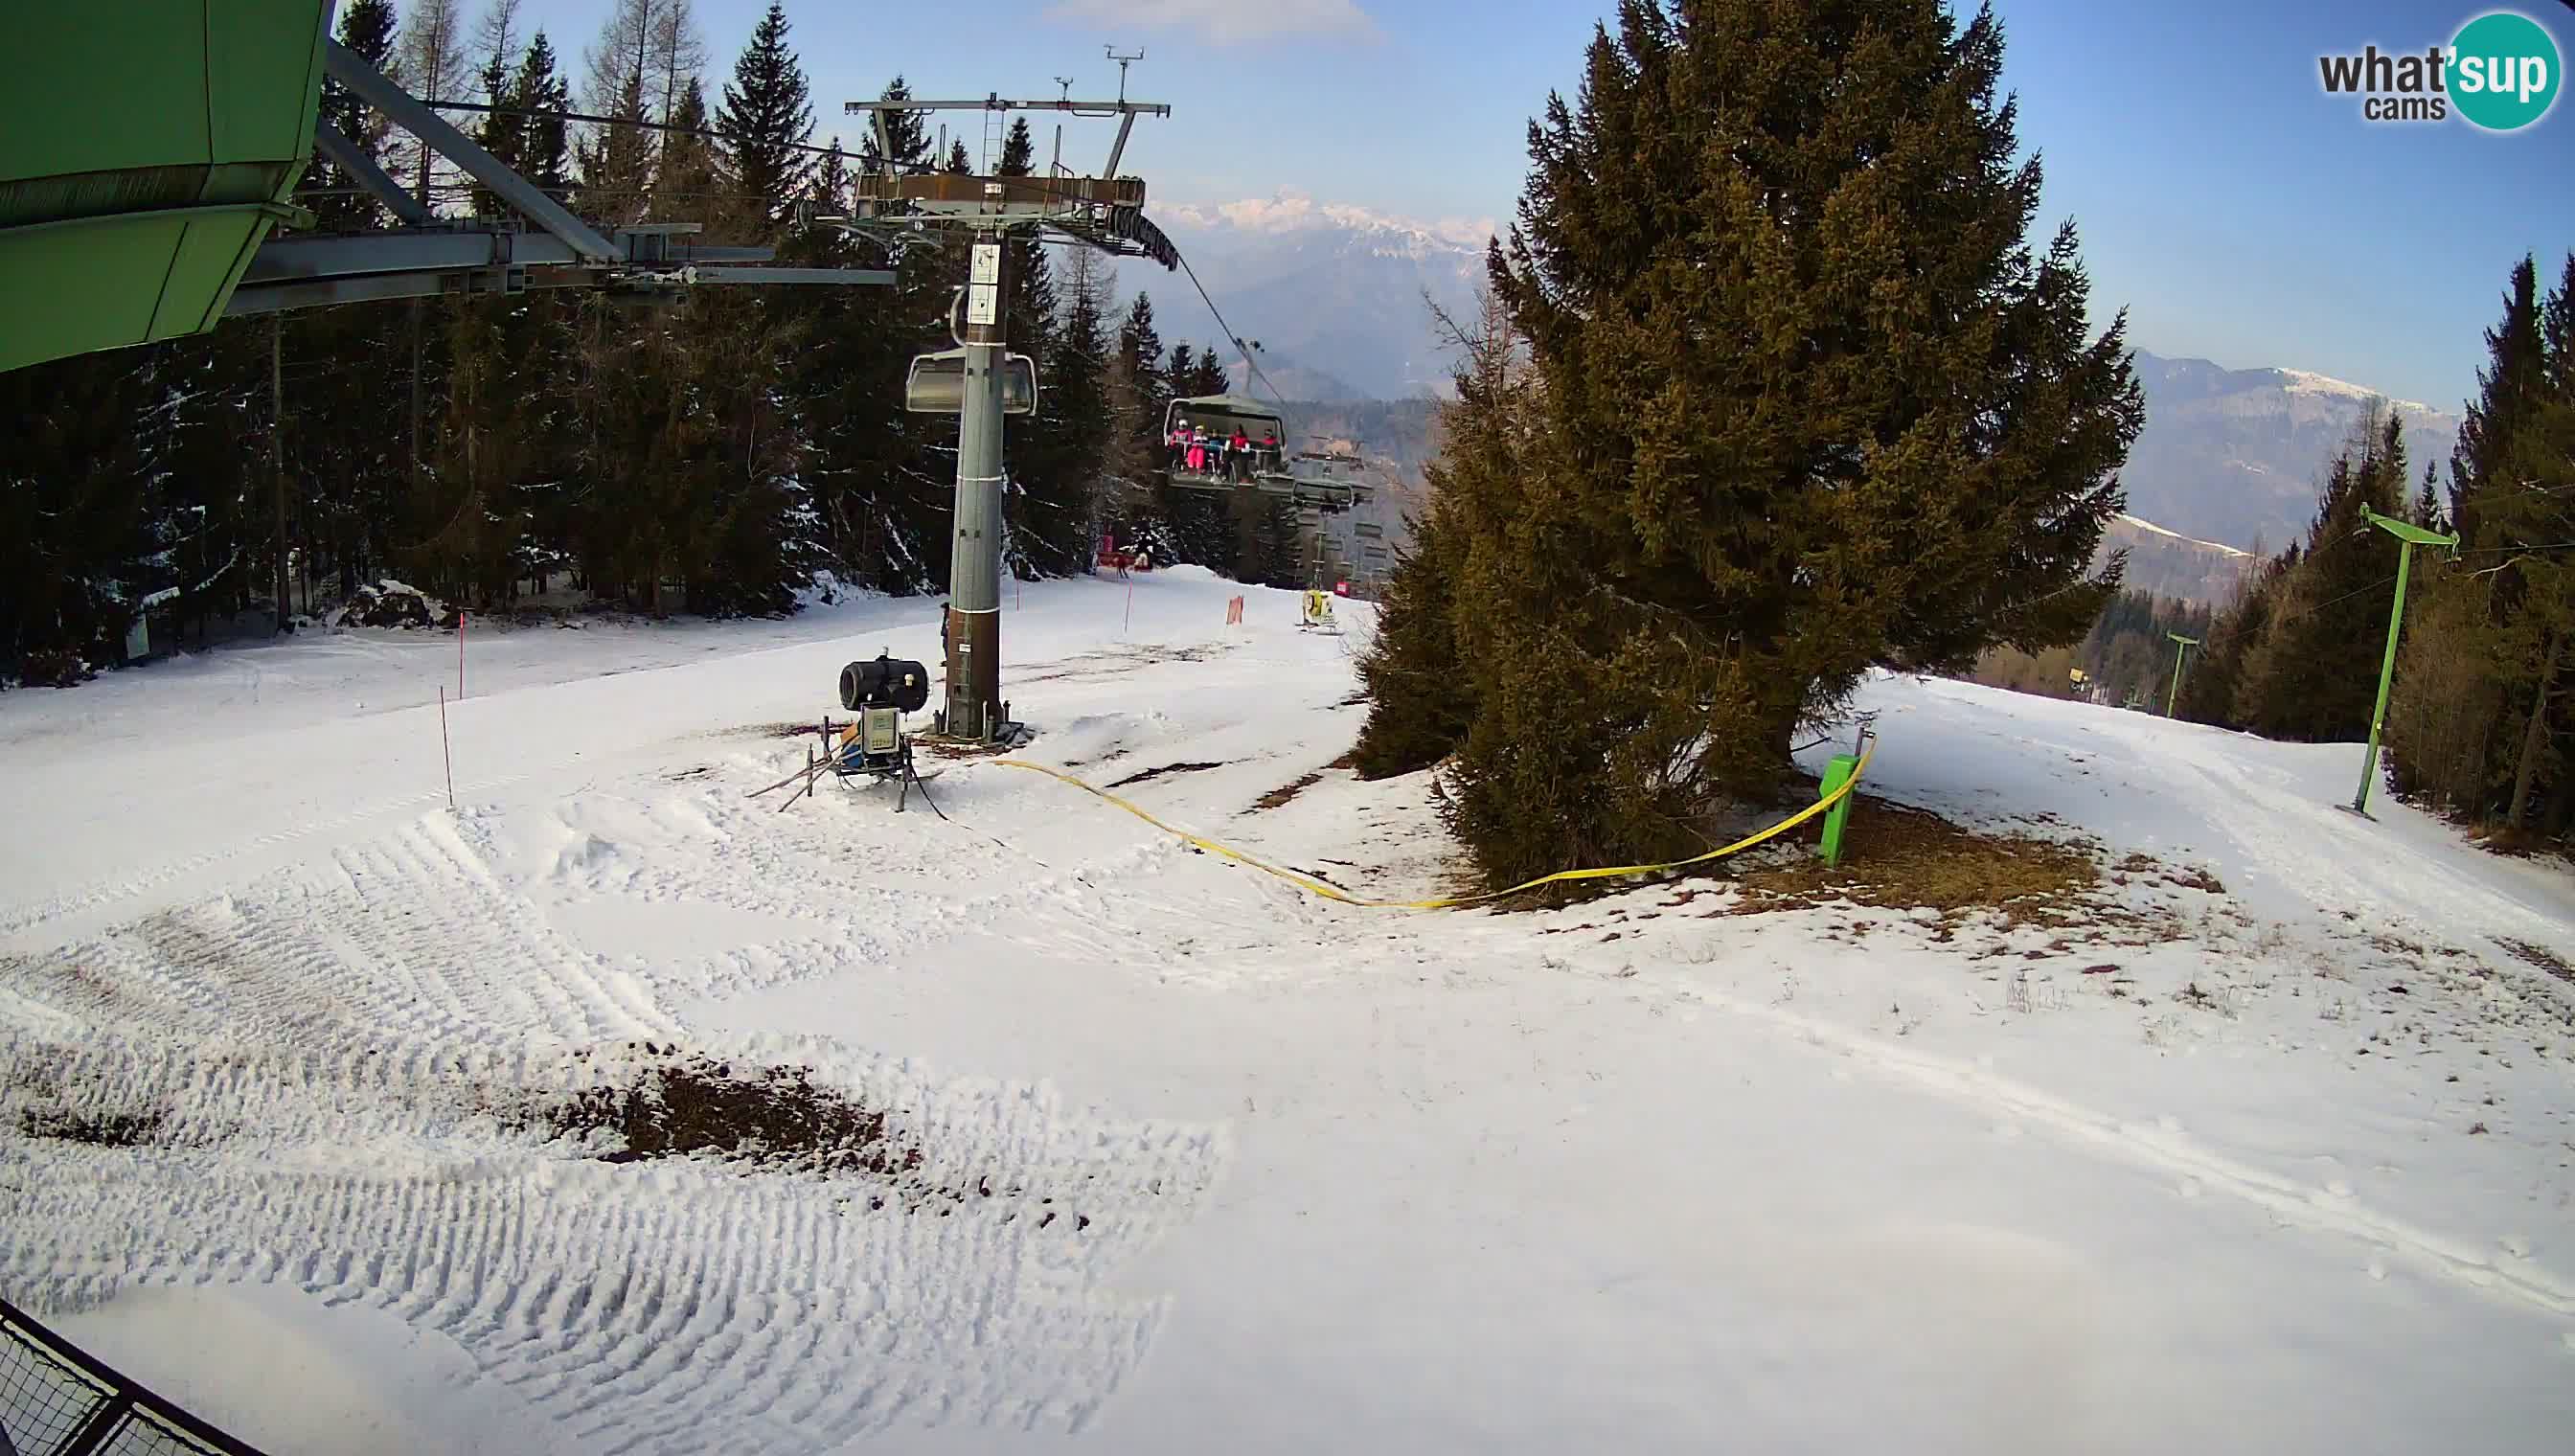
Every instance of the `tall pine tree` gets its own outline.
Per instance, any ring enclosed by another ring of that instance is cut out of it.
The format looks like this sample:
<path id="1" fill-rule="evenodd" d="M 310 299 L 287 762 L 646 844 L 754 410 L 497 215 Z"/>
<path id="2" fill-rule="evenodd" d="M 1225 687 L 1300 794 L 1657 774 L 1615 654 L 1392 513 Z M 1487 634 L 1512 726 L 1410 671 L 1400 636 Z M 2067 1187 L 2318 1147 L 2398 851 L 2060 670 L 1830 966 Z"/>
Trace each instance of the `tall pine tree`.
<path id="1" fill-rule="evenodd" d="M 808 187 L 814 164 L 805 149 L 815 127 L 807 79 L 788 41 L 789 25 L 781 2 L 773 0 L 736 64 L 733 80 L 725 86 L 716 125 L 724 140 L 725 167 L 733 187 L 749 200 L 747 209 L 763 241 L 785 225 Z"/>
<path id="2" fill-rule="evenodd" d="M 1462 747 L 1458 830 L 1487 875 L 1505 882 L 1565 865 L 1659 858 L 1699 843 L 1694 823 L 1724 794 L 1775 789 L 1796 728 L 1834 713 L 1869 669 L 1960 670 L 1996 642 L 2034 651 L 2079 640 L 2116 584 L 2087 576 L 2143 406 L 2117 321 L 2087 340 L 2088 285 L 2070 225 L 2034 251 L 2028 237 L 2041 192 L 2036 162 L 2016 164 L 2015 108 L 1999 94 L 2002 30 L 1988 9 L 1960 27 L 1938 0 L 1717 0 L 1687 5 L 1621 0 L 1615 36 L 1596 29 L 1578 102 L 1553 100 L 1529 134 L 1532 169 L 1508 250 L 1488 271 L 1532 357 L 1533 434 L 1507 477 L 1460 472 L 1455 666 L 1440 681 L 1472 681 L 1479 712 Z"/>
<path id="3" fill-rule="evenodd" d="M 318 151 L 306 175 L 311 207 L 325 231 L 344 232 L 380 226 L 385 216 L 382 203 Z M 381 166 L 385 161 L 390 122 L 335 79 L 325 76 L 319 100 L 319 116 Z M 396 19 L 391 0 L 351 0 L 340 12 L 338 41 L 381 72 L 387 68 L 394 51 Z"/>
<path id="4" fill-rule="evenodd" d="M 2398 542 L 2365 519 L 2363 510 L 2401 518 L 2409 482 L 2398 414 L 2373 405 L 2333 464 L 2300 560 L 2284 574 L 2267 629 L 2247 649 L 2233 715 L 2240 724 L 2265 736 L 2315 741 L 2365 738 L 2383 656 L 2388 602 L 2397 568 Z"/>

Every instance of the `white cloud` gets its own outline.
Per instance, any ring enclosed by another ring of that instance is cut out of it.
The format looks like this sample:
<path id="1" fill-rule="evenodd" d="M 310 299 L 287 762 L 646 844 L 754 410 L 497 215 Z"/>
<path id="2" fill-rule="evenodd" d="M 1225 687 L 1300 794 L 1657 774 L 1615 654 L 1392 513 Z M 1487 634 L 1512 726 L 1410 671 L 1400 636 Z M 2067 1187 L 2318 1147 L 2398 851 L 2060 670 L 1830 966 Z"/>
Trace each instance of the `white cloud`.
<path id="1" fill-rule="evenodd" d="M 1346 36 L 1373 39 L 1377 28 L 1354 0 L 1061 0 L 1046 12 L 1050 20 L 1192 31 L 1200 38 L 1223 45 L 1301 35 Z"/>

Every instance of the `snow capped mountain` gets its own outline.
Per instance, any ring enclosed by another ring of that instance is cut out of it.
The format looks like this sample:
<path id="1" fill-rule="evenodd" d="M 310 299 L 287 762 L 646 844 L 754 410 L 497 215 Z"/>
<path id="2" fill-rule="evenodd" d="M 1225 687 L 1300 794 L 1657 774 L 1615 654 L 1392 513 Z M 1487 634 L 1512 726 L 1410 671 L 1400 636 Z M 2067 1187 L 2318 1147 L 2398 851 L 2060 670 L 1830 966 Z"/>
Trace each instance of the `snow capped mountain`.
<path id="1" fill-rule="evenodd" d="M 1403 398 L 1444 390 L 1449 365 L 1436 341 L 1427 300 L 1453 312 L 1470 309 L 1494 224 L 1489 219 L 1410 220 L 1285 191 L 1272 198 L 1215 203 L 1158 203 L 1148 211 L 1179 248 L 1237 335 L 1260 343 L 1263 371 L 1290 398 L 1330 390 L 1357 398 Z M 1166 341 L 1222 342 L 1222 332 L 1185 277 L 1131 259 L 1121 267 L 1126 291 L 1148 290 L 1156 300 L 1158 324 Z"/>
<path id="2" fill-rule="evenodd" d="M 2287 393 L 2317 395 L 2356 402 L 2365 402 L 2372 398 L 2385 398 L 2380 392 L 2311 372 L 2289 369 L 2267 371 L 2279 377 Z M 2408 414 L 2433 414 L 2431 407 L 2419 403 L 2391 399 L 2386 402 L 2392 407 Z"/>
<path id="3" fill-rule="evenodd" d="M 1470 315 L 1495 221 L 1485 218 L 1423 221 L 1284 191 L 1270 198 L 1157 203 L 1148 211 L 1174 240 L 1236 335 L 1259 342 L 1263 373 L 1289 400 L 1397 399 L 1446 394 L 1451 362 L 1432 325 L 1431 306 Z M 2205 360 L 2165 358 L 2141 351 L 2134 357 L 2147 402 L 2147 420 L 2121 476 L 2133 514 L 2193 543 L 2276 550 L 2302 535 L 2313 513 L 2322 472 L 2379 392 L 2356 383 L 2297 368 L 2230 370 Z M 1166 343 L 1223 344 L 1225 334 L 1187 278 L 1128 259 L 1119 274 L 1125 292 L 1150 291 Z M 2428 461 L 2446 462 L 2456 438 L 2459 416 L 2414 402 L 2391 401 L 2401 415 L 2412 476 Z M 1226 348 L 1239 388 L 1246 371 Z"/>
<path id="4" fill-rule="evenodd" d="M 1371 255 L 1422 259 L 1461 251 L 1480 259 L 1484 243 L 1498 232 L 1492 219 L 1446 219 L 1424 223 L 1397 218 L 1355 205 L 1322 203 L 1288 190 L 1275 197 L 1214 204 L 1166 204 L 1155 207 L 1155 215 L 1168 232 L 1176 226 L 1208 233 L 1230 230 L 1241 237 L 1335 231 L 1352 236 Z"/>
<path id="5" fill-rule="evenodd" d="M 2121 475 L 2131 512 L 2185 537 L 2241 548 L 2279 549 L 2303 535 L 2314 513 L 2322 473 L 2380 392 L 2318 373 L 2284 368 L 2229 370 L 2201 359 L 2168 359 L 2138 350 L 2134 359 L 2146 402 L 2146 421 Z M 2410 476 L 2419 479 L 2425 461 L 2448 463 L 2460 417 L 2413 402 L 2388 402 L 2401 415 Z"/>

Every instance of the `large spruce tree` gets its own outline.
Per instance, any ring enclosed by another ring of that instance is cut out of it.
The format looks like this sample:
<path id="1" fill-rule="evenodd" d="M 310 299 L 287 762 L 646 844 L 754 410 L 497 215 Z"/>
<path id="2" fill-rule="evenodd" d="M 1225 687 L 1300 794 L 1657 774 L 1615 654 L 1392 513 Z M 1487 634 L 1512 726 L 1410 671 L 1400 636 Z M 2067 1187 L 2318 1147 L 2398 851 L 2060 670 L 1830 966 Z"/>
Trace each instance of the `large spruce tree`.
<path id="1" fill-rule="evenodd" d="M 763 242 L 784 224 L 807 188 L 814 164 L 805 149 L 815 129 L 808 84 L 797 56 L 788 43 L 789 24 L 780 0 L 773 0 L 736 63 L 733 80 L 725 85 L 715 127 L 723 137 L 724 167 L 733 187 L 748 203 L 736 211 L 756 221 Z"/>
<path id="2" fill-rule="evenodd" d="M 1553 98 L 1528 135 L 1532 169 L 1507 254 L 1493 259 L 1492 284 L 1529 346 L 1537 404 L 1509 471 L 1457 473 L 1460 558 L 1450 587 L 1460 662 L 1441 682 L 1471 681 L 1479 712 L 1465 741 L 1457 827 L 1490 877 L 1665 855 L 1698 844 L 1693 824 L 1717 795 L 1774 786 L 1796 728 L 1833 713 L 1870 668 L 1962 669 L 1993 643 L 2035 650 L 2079 640 L 2115 583 L 2086 577 L 2143 409 L 2117 321 L 2087 339 L 2088 285 L 2069 224 L 2035 253 L 2028 237 L 2041 190 L 2036 160 L 2016 161 L 2015 105 L 1997 94 L 2003 34 L 1989 9 L 1961 27 L 1936 0 L 1621 0 L 1615 35 L 1597 29 L 1577 102 Z"/>

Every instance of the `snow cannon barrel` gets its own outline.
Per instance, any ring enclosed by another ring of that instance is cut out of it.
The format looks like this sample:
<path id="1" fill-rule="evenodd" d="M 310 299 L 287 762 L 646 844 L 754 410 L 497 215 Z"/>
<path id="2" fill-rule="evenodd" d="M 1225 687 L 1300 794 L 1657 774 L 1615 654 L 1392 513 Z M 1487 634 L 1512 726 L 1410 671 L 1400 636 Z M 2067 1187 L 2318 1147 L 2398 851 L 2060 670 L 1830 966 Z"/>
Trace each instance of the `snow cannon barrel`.
<path id="1" fill-rule="evenodd" d="M 867 708 L 893 708 L 906 713 L 918 712 L 928 704 L 931 684 L 925 667 L 917 662 L 893 660 L 884 655 L 872 662 L 853 662 L 845 666 L 840 678 L 840 693 L 843 709 L 855 713 Z"/>

